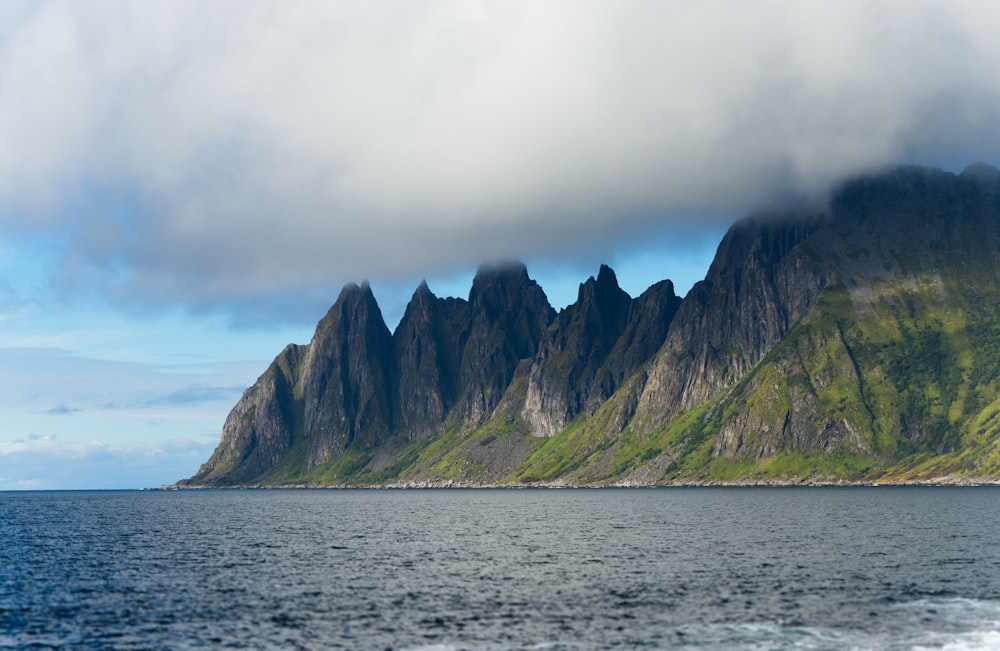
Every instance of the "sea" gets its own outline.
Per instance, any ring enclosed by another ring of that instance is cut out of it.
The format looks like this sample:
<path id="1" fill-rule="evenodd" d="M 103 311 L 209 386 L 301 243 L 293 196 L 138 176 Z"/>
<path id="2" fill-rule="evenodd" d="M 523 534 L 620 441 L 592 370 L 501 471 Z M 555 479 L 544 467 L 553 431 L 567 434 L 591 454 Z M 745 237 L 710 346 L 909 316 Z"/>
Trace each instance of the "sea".
<path id="1" fill-rule="evenodd" d="M 1000 649 L 1000 487 L 886 487 L 621 488 L 617 489 L 269 490 L 0 492 L 0 649 L 390 649 L 423 650 L 586 649 L 926 649 L 949 650 Z"/>

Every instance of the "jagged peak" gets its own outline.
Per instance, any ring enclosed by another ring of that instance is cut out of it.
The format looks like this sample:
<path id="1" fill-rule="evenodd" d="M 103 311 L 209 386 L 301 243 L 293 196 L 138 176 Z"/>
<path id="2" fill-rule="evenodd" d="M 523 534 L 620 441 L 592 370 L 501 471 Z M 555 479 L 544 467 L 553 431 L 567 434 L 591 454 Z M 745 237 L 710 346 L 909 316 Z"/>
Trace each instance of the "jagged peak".
<path id="1" fill-rule="evenodd" d="M 656 295 L 662 292 L 664 294 L 668 297 L 677 297 L 674 284 L 671 279 L 665 279 L 655 283 L 646 289 L 638 298 Z"/>
<path id="2" fill-rule="evenodd" d="M 619 287 L 616 274 L 612 268 L 605 264 L 601 264 L 599 270 L 596 280 L 598 285 L 611 285 Z"/>
<path id="3" fill-rule="evenodd" d="M 482 265 L 478 268 L 472 283 L 473 290 L 479 285 L 491 283 L 504 280 L 521 279 L 528 280 L 529 278 L 526 266 L 522 263 L 517 261 L 495 264 L 486 264 Z"/>
<path id="4" fill-rule="evenodd" d="M 469 295 L 469 303 L 477 303 L 485 297 L 494 294 L 498 291 L 502 293 L 509 292 L 518 287 L 537 287 L 537 283 L 529 277 L 526 266 L 519 262 L 514 262 L 496 265 L 484 265 L 479 268 L 473 280 Z"/>
<path id="5" fill-rule="evenodd" d="M 399 324 L 410 322 L 417 314 L 423 315 L 423 318 L 427 318 L 427 316 L 433 308 L 433 305 L 437 298 L 431 291 L 428 286 L 426 280 L 422 280 L 414 292 L 404 311 L 404 315 Z"/>
<path id="6" fill-rule="evenodd" d="M 359 284 L 354 282 L 349 282 L 344 285 L 337 300 L 338 302 L 344 299 L 351 299 L 349 298 L 364 296 L 372 293 L 369 282 L 366 279 Z"/>
<path id="7" fill-rule="evenodd" d="M 346 314 L 356 315 L 364 313 L 377 312 L 379 321 L 382 319 L 381 310 L 367 280 L 359 284 L 353 282 L 345 283 L 336 301 L 321 321 L 319 327 L 321 328 L 337 315 Z"/>
<path id="8" fill-rule="evenodd" d="M 411 300 L 419 299 L 432 299 L 436 297 L 429 288 L 426 279 L 423 279 L 414 292 Z"/>
<path id="9" fill-rule="evenodd" d="M 329 320 L 333 315 L 342 311 L 345 306 L 354 306 L 361 302 L 366 290 L 360 285 L 354 282 L 348 282 L 342 288 L 336 300 L 321 322 Z"/>
<path id="10" fill-rule="evenodd" d="M 592 276 L 586 281 L 579 286 L 577 302 L 581 304 L 585 302 L 596 298 L 612 296 L 618 294 L 629 296 L 619 286 L 616 275 L 613 269 L 606 264 L 602 264 L 596 277 Z"/>

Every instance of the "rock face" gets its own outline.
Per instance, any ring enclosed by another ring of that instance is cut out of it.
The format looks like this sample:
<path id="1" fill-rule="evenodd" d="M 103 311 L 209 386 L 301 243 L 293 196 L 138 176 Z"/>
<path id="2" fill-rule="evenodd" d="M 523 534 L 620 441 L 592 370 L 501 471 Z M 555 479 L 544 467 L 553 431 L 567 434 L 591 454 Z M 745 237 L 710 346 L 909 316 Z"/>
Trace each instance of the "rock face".
<path id="1" fill-rule="evenodd" d="M 335 304 L 319 323 L 302 362 L 300 385 L 303 405 L 303 436 L 309 443 L 306 453 L 305 466 L 311 468 L 325 463 L 351 443 L 366 448 L 373 448 L 386 442 L 394 431 L 395 415 L 396 378 L 393 372 L 394 352 L 391 334 L 385 324 L 375 299 L 367 284 L 360 286 L 351 284 L 345 287 Z"/>
<path id="2" fill-rule="evenodd" d="M 833 196 L 827 209 L 810 214 L 764 215 L 740 221 L 728 231 L 706 276 L 681 300 L 666 280 L 633 299 L 619 287 L 614 272 L 605 266 L 580 286 L 577 301 L 557 314 L 522 265 L 480 269 L 467 300 L 435 297 L 424 282 L 417 288 L 397 329 L 390 334 L 368 286 L 347 285 L 307 346 L 289 346 L 245 393 L 226 421 L 219 447 L 195 477 L 180 484 L 200 486 L 277 484 L 368 485 L 491 485 L 499 483 L 646 484 L 697 481 L 810 481 L 1000 477 L 1000 171 L 979 163 L 959 175 L 919 168 L 901 168 L 847 182 Z"/>
<path id="3" fill-rule="evenodd" d="M 540 286 L 528 277 L 527 271 L 523 264 L 491 270 L 480 270 L 474 279 L 469 299 L 471 325 L 463 349 L 458 374 L 458 382 L 463 391 L 459 413 L 464 428 L 473 428 L 483 423 L 499 403 L 510 383 L 520 361 L 534 355 L 545 331 L 554 316 L 554 312 Z"/>
<path id="4" fill-rule="evenodd" d="M 554 314 L 542 289 L 530 278 L 523 264 L 481 269 L 474 280 L 469 300 L 435 297 L 424 282 L 416 290 L 395 333 L 390 333 L 368 285 L 347 285 L 320 324 L 308 346 L 289 346 L 243 397 L 225 423 L 221 445 L 191 482 L 215 485 L 253 484 L 268 480 L 276 467 L 294 477 L 338 460 L 346 450 L 374 451 L 386 445 L 401 445 L 424 438 L 450 424 L 467 429 L 479 427 L 499 404 L 521 360 L 534 354 Z M 292 468 L 279 468 L 292 449 L 302 455 Z"/>
<path id="5" fill-rule="evenodd" d="M 705 445 L 711 458 L 751 464 L 791 452 L 823 458 L 850 455 L 876 467 L 898 463 L 904 479 L 947 472 L 974 472 L 989 476 L 999 470 L 973 450 L 995 447 L 995 431 L 976 423 L 988 418 L 998 398 L 995 368 L 1000 331 L 1000 172 L 981 164 L 956 177 L 936 170 L 905 168 L 845 184 L 822 219 L 785 226 L 779 239 L 771 235 L 755 223 L 731 230 L 705 283 L 689 294 L 642 390 L 637 417 L 647 416 L 647 430 L 655 430 L 679 411 L 711 404 L 696 425 L 714 434 Z M 917 452 L 938 457 L 939 468 L 912 468 L 903 460 Z M 728 289 L 725 298 L 711 293 L 720 284 Z M 734 269 L 725 263 L 735 259 L 745 261 Z M 745 251 L 734 255 L 727 245 Z M 739 317 L 719 320 L 721 313 Z M 857 469 L 840 468 L 849 475 Z"/>
<path id="6" fill-rule="evenodd" d="M 814 264 L 798 245 L 819 227 L 814 219 L 800 219 L 791 221 L 749 220 L 735 225 L 725 236 L 705 280 L 696 284 L 685 298 L 679 309 L 663 350 L 652 365 L 638 405 L 637 415 L 647 432 L 658 429 L 679 411 L 690 409 L 707 401 L 722 387 L 730 386 L 746 374 L 811 306 L 829 281 L 828 271 Z"/>
<path id="7" fill-rule="evenodd" d="M 596 280 L 593 276 L 580 286 L 577 302 L 561 312 L 546 333 L 531 365 L 523 415 L 538 436 L 553 436 L 579 415 L 590 415 L 608 399 L 623 381 L 634 373 L 662 345 L 671 321 L 681 301 L 674 295 L 672 283 L 664 281 L 652 287 L 635 301 L 619 287 L 616 276 L 609 267 L 602 265 Z"/>
<path id="8" fill-rule="evenodd" d="M 296 423 L 296 371 L 307 348 L 293 344 L 286 347 L 254 385 L 247 389 L 225 422 L 220 443 L 210 459 L 204 464 L 199 474 L 199 483 L 229 485 L 257 484 L 261 482 L 289 451 L 293 442 Z"/>
<path id="9" fill-rule="evenodd" d="M 405 435 L 411 439 L 418 439 L 434 431 L 443 421 L 458 399 L 459 385 L 457 378 L 465 342 L 468 338 L 469 306 L 465 300 L 436 298 L 430 291 L 426 283 L 421 283 L 412 298 L 393 336 L 399 380 L 399 414 Z"/>

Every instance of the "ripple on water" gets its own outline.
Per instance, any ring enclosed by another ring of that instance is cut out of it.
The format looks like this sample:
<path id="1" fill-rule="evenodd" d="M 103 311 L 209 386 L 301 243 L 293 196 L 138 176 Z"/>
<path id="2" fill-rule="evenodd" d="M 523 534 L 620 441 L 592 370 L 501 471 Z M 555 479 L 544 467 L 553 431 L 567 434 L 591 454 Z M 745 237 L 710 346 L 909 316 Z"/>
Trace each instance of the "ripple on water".
<path id="1" fill-rule="evenodd" d="M 0 568 L 0 648 L 162 648 L 549 649 L 672 647 L 699 649 L 986 649 L 1000 646 L 1000 559 L 991 522 L 1000 521 L 998 489 L 813 489 L 701 489 L 570 491 L 214 491 L 201 492 L 1 493 Z"/>

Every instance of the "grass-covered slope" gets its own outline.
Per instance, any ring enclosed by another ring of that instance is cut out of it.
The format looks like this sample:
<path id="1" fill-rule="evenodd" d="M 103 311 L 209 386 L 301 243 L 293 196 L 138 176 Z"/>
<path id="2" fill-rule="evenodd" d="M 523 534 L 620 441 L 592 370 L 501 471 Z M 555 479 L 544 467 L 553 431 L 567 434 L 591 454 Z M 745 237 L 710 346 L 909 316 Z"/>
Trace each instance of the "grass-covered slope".
<path id="1" fill-rule="evenodd" d="M 939 284 L 931 283 L 917 287 L 888 287 L 876 303 L 859 310 L 845 286 L 828 287 L 819 303 L 745 379 L 696 412 L 673 422 L 653 439 L 677 452 L 659 480 L 742 480 L 900 481 L 962 476 L 973 479 L 1000 475 L 996 450 L 1000 440 L 995 418 L 1000 406 L 998 335 L 1000 297 L 993 288 L 966 288 L 960 293 L 944 295 Z M 991 300 L 990 315 L 980 311 L 972 318 L 966 308 L 968 300 Z"/>
<path id="2" fill-rule="evenodd" d="M 982 179 L 903 169 L 898 174 L 858 183 L 842 192 L 823 226 L 797 246 L 801 254 L 826 271 L 829 282 L 803 317 L 738 382 L 718 388 L 711 398 L 652 429 L 632 420 L 620 435 L 613 424 L 632 409 L 637 391 L 627 387 L 587 423 L 576 423 L 545 443 L 520 472 L 519 479 L 587 483 L 651 483 L 723 481 L 907 481 L 1000 478 L 1000 206 L 996 171 Z M 713 362 L 725 364 L 724 351 Z"/>
<path id="3" fill-rule="evenodd" d="M 658 431 L 643 434 L 640 427 L 613 434 L 637 389 L 625 387 L 590 420 L 576 422 L 544 442 L 508 480 L 526 483 L 587 484 L 648 484 L 706 482 L 811 481 L 912 481 L 953 478 L 973 480 L 1000 476 L 1000 316 L 1000 295 L 995 286 L 956 286 L 954 295 L 943 294 L 937 283 L 916 287 L 888 287 L 876 303 L 859 310 L 844 285 L 830 286 L 807 316 L 740 382 L 697 409 L 679 415 Z M 972 317 L 968 303 L 980 304 Z"/>

